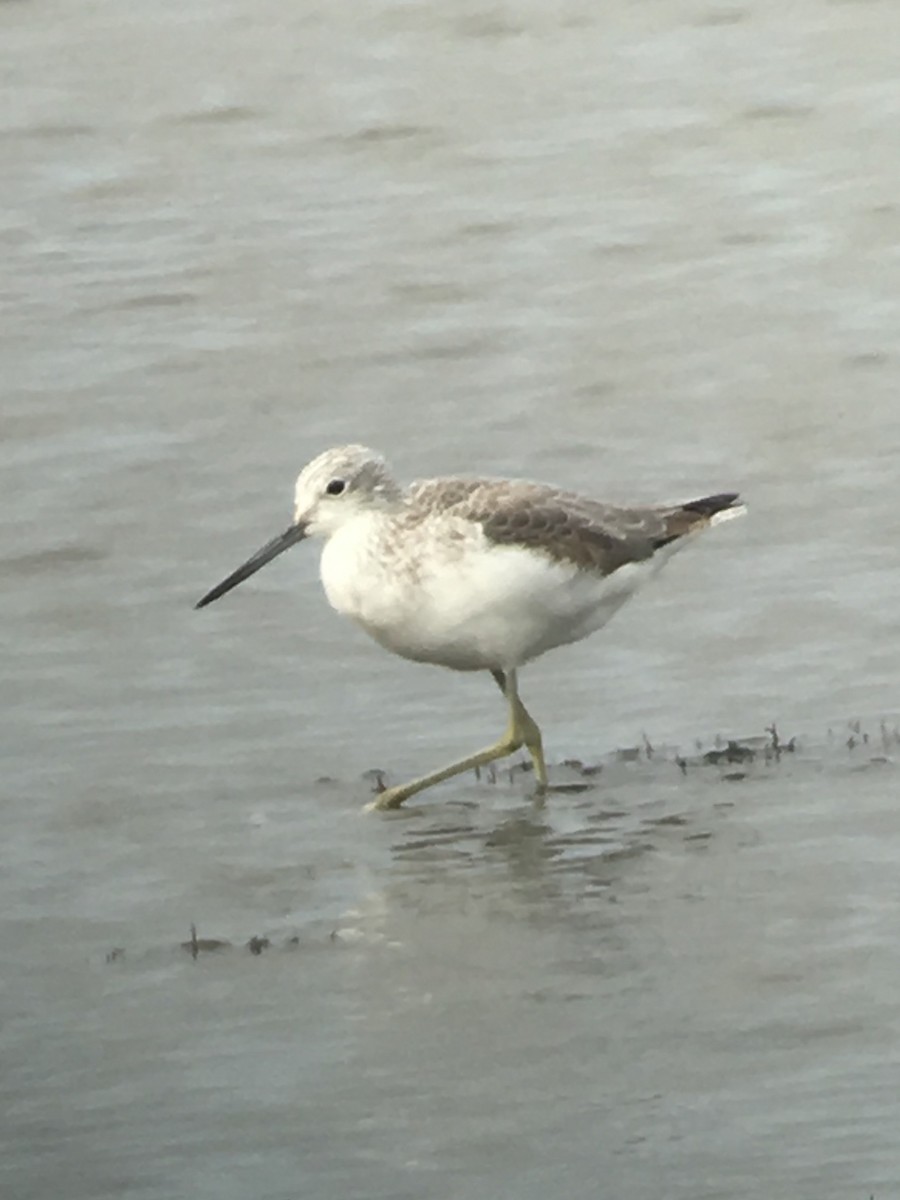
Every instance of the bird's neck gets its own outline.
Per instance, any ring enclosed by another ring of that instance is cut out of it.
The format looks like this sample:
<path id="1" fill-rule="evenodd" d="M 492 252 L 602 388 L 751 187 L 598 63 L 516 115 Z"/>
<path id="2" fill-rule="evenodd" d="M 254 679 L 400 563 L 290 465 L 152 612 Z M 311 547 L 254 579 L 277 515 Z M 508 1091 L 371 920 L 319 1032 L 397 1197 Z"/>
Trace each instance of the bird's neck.
<path id="1" fill-rule="evenodd" d="M 320 576 L 330 603 L 337 610 L 357 620 L 365 610 L 368 596 L 373 592 L 373 581 L 380 581 L 385 571 L 385 549 L 389 545 L 392 514 L 381 507 L 372 507 L 359 512 L 348 519 L 327 538 L 320 558 Z"/>

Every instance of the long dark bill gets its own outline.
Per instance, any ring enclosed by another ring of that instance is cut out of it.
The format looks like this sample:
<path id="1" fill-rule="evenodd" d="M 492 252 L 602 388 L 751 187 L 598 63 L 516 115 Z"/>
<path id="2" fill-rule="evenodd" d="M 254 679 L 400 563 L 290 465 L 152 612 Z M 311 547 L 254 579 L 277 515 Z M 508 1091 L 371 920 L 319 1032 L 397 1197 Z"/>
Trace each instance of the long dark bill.
<path id="1" fill-rule="evenodd" d="M 244 563 L 225 579 L 213 588 L 198 601 L 194 608 L 200 609 L 218 599 L 255 573 L 276 557 L 307 536 L 305 525 L 295 524 L 263 546 Z"/>

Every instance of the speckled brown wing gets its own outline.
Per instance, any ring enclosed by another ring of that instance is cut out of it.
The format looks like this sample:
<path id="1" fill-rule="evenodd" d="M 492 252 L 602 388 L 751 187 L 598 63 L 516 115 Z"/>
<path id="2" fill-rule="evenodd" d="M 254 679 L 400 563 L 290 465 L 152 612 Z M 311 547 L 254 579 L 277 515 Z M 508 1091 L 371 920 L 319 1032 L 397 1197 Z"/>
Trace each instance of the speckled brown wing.
<path id="1" fill-rule="evenodd" d="M 410 489 L 409 498 L 420 512 L 452 514 L 479 524 L 488 540 L 498 545 L 516 545 L 546 554 L 552 561 L 567 562 L 606 577 L 627 563 L 648 560 L 657 550 L 707 525 L 714 514 L 735 504 L 736 494 L 711 496 L 682 505 L 625 508 L 605 504 L 568 492 L 536 483 L 469 479 L 426 480 Z"/>
<path id="2" fill-rule="evenodd" d="M 548 558 L 607 575 L 628 562 L 646 559 L 653 554 L 653 546 L 641 522 L 630 512 L 628 522 L 617 528 L 615 518 L 627 516 L 625 511 L 602 505 L 550 487 L 526 482 L 454 479 L 424 482 L 411 491 L 416 507 L 424 505 L 478 524 L 488 540 L 498 545 L 515 545 L 545 553 Z"/>

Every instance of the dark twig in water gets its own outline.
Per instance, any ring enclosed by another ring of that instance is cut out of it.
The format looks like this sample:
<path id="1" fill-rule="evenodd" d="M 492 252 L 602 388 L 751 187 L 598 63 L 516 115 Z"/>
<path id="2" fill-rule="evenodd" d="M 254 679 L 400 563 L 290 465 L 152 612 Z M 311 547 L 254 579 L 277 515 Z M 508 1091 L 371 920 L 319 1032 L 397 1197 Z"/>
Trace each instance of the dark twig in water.
<path id="1" fill-rule="evenodd" d="M 723 748 L 712 749 L 703 755 L 703 761 L 712 764 L 717 764 L 723 762 L 731 764 L 749 761 L 755 759 L 755 753 L 751 748 L 733 740 L 729 740 Z"/>
<path id="2" fill-rule="evenodd" d="M 379 768 L 371 768 L 364 773 L 363 778 L 371 781 L 373 786 L 372 790 L 375 794 L 379 794 L 387 790 L 386 779 L 386 772 Z"/>
<path id="3" fill-rule="evenodd" d="M 770 736 L 770 741 L 765 748 L 765 762 L 780 761 L 782 753 L 793 753 L 796 749 L 796 740 L 793 736 L 788 742 L 782 742 L 775 721 L 764 730 Z"/>
<path id="4" fill-rule="evenodd" d="M 226 940 L 198 937 L 196 925 L 191 922 L 190 931 L 190 940 L 181 943 L 181 948 L 189 952 L 192 958 L 196 961 L 200 953 L 213 952 L 228 948 L 231 943 Z"/>

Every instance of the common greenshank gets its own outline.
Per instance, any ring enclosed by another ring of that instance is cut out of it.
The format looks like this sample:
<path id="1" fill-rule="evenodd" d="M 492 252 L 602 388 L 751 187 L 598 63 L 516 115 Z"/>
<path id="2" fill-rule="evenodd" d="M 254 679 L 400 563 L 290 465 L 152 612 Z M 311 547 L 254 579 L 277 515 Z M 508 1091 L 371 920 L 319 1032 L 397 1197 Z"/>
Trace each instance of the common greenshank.
<path id="1" fill-rule="evenodd" d="M 463 671 L 488 670 L 505 696 L 509 712 L 506 730 L 497 742 L 441 769 L 381 792 L 369 808 L 397 808 L 409 797 L 448 778 L 504 758 L 524 746 L 532 760 L 538 794 L 549 785 L 540 730 L 518 695 L 517 669 L 555 647 L 583 639 L 604 625 L 625 601 L 699 531 L 745 512 L 736 493 L 715 494 L 685 503 L 619 508 L 544 484 L 513 480 L 453 477 L 424 480 L 402 489 L 379 453 L 354 444 L 327 450 L 307 465 L 296 480 L 294 522 L 198 601 L 199 609 L 224 595 L 288 548 L 310 536 L 324 539 L 319 573 L 331 607 L 354 620 L 382 646 L 401 657 Z"/>

